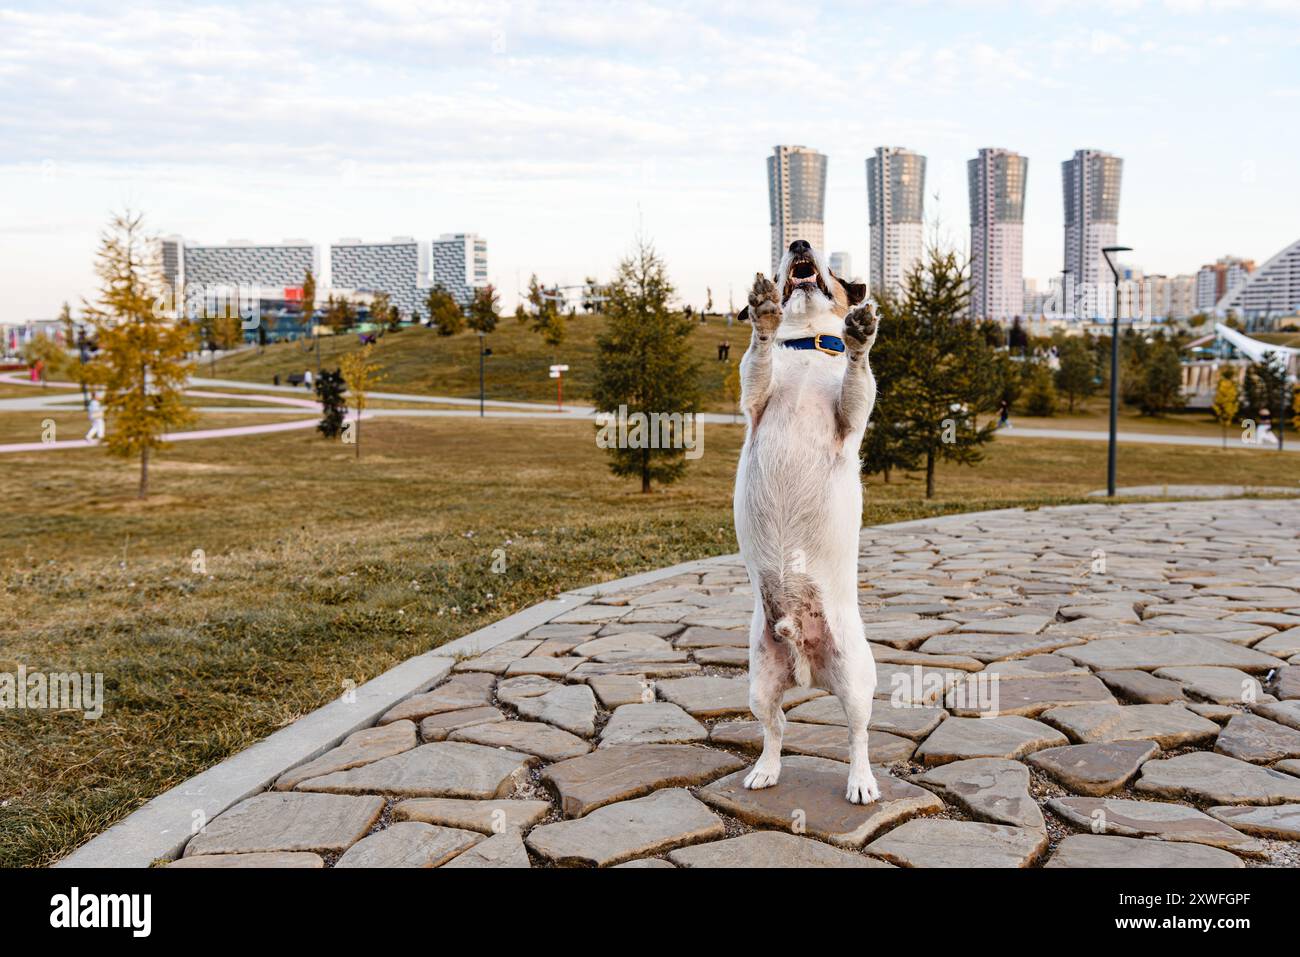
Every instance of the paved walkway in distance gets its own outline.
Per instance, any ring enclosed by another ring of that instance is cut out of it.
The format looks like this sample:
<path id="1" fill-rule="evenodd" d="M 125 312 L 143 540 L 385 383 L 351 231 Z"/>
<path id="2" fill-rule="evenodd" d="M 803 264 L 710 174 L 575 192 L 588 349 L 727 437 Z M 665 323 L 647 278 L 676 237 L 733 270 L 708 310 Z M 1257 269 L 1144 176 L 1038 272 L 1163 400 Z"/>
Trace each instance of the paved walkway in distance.
<path id="1" fill-rule="evenodd" d="M 746 650 L 752 592 L 736 556 L 702 562 L 695 571 L 609 593 L 455 666 L 440 686 L 396 703 L 378 722 L 209 821 L 172 866 L 746 866 L 1233 867 L 1300 862 L 1300 500 L 1078 506 L 985 513 L 864 530 L 861 542 L 861 610 L 880 671 L 870 744 L 883 796 L 866 807 L 845 802 L 847 735 L 839 702 L 817 688 L 788 692 L 784 767 L 777 786 L 752 792 L 740 784 L 761 740 L 747 707 Z"/>

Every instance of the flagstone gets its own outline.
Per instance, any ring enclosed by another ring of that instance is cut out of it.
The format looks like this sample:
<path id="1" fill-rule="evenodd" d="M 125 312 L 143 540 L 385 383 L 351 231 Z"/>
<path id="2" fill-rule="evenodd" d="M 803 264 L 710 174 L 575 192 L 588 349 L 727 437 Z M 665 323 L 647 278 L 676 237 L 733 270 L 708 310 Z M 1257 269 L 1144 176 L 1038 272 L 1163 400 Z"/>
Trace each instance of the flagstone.
<path id="1" fill-rule="evenodd" d="M 485 706 L 434 715 L 423 719 L 420 724 L 420 736 L 424 742 L 444 741 L 451 732 L 464 727 L 507 720 L 505 714 L 495 707 Z"/>
<path id="2" fill-rule="evenodd" d="M 528 657 L 515 660 L 507 667 L 503 674 L 507 677 L 511 677 L 523 675 L 540 675 L 554 678 L 566 675 L 578 665 L 583 663 L 587 658 L 571 656 L 561 657 Z"/>
<path id="3" fill-rule="evenodd" d="M 1300 731 L 1256 715 L 1236 714 L 1229 721 L 1217 738 L 1214 751 L 1255 764 L 1267 764 L 1286 759 L 1300 758 Z"/>
<path id="4" fill-rule="evenodd" d="M 789 830 L 794 825 L 804 826 L 806 834 L 841 847 L 859 848 L 884 828 L 918 814 L 933 814 L 943 810 L 943 802 L 929 791 L 877 770 L 875 776 L 881 792 L 880 799 L 870 804 L 852 804 L 846 798 L 848 766 L 841 762 L 810 756 L 795 755 L 784 758 L 778 784 L 755 791 L 744 787 L 743 781 L 749 770 L 744 769 L 702 788 L 698 793 L 701 800 L 748 824 Z"/>
<path id="5" fill-rule="evenodd" d="M 580 656 L 593 657 L 612 652 L 671 652 L 674 646 L 666 640 L 652 634 L 636 632 L 626 632 L 620 634 L 591 639 L 576 647 L 574 653 Z"/>
<path id="6" fill-rule="evenodd" d="M 572 734 L 589 737 L 595 734 L 595 724 L 597 713 L 596 699 L 593 690 L 585 684 L 559 686 L 539 696 L 522 698 L 515 705 L 516 710 L 525 717 L 553 725 Z"/>
<path id="7" fill-rule="evenodd" d="M 386 828 L 364 838 L 345 852 L 335 864 L 335 868 L 427 868 L 438 867 L 484 839 L 482 835 L 476 832 L 409 821 L 392 823 Z"/>
<path id="8" fill-rule="evenodd" d="M 1081 646 L 1064 649 L 1062 654 L 1095 670 L 1133 669 L 1153 671 L 1159 668 L 1186 666 L 1211 666 L 1234 667 L 1252 673 L 1264 673 L 1282 664 L 1278 659 L 1247 648 L 1202 635 L 1183 634 L 1136 638 L 1118 638 L 1093 641 Z"/>
<path id="9" fill-rule="evenodd" d="M 1253 676 L 1234 668 L 1189 666 L 1156 669 L 1155 676 L 1178 682 L 1189 693 L 1199 699 L 1217 704 L 1242 704 L 1273 700 L 1273 696 L 1263 693 L 1260 681 Z"/>
<path id="10" fill-rule="evenodd" d="M 1300 804 L 1287 804 L 1262 807 L 1242 806 L 1214 806 L 1207 809 L 1210 815 L 1239 831 L 1259 837 L 1287 840 L 1300 840 Z"/>
<path id="11" fill-rule="evenodd" d="M 1285 700 L 1300 699 L 1300 667 L 1288 666 L 1280 669 L 1272 689 L 1277 698 Z"/>
<path id="12" fill-rule="evenodd" d="M 669 744 L 605 746 L 591 753 L 554 764 L 543 770 L 541 777 L 559 796 L 563 813 L 569 817 L 580 817 L 604 805 L 641 796 L 659 788 L 698 786 L 744 767 L 747 762 L 727 752 L 687 745 Z"/>
<path id="13" fill-rule="evenodd" d="M 396 796 L 486 798 L 505 797 L 511 790 L 519 775 L 537 760 L 532 755 L 469 743 L 446 741 L 422 745 L 410 751 L 349 770 L 329 774 L 300 783 L 297 790 L 341 794 L 379 794 Z M 476 729 L 470 728 L 455 733 L 462 734 Z"/>
<path id="14" fill-rule="evenodd" d="M 1228 851 L 1203 845 L 1108 835 L 1076 834 L 1064 838 L 1045 866 L 1049 868 L 1136 868 L 1154 870 L 1170 868 L 1234 868 L 1246 866 L 1240 858 Z"/>
<path id="15" fill-rule="evenodd" d="M 1194 752 L 1170 758 L 1147 761 L 1134 788 L 1139 792 L 1174 799 L 1187 799 L 1216 804 L 1270 805 L 1300 801 L 1300 780 L 1275 770 L 1261 767 L 1213 752 Z"/>
<path id="16" fill-rule="evenodd" d="M 670 852 L 668 857 L 677 867 L 726 869 L 749 868 L 850 868 L 891 867 L 885 862 L 836 848 L 819 841 L 780 831 L 758 831 L 719 841 L 695 845 Z"/>
<path id="17" fill-rule="evenodd" d="M 1100 797 L 1068 797 L 1048 799 L 1047 808 L 1070 824 L 1095 834 L 1107 834 L 1131 837 L 1151 837 L 1166 841 L 1189 842 L 1218 847 L 1253 856 L 1260 856 L 1263 850 L 1258 841 L 1198 810 L 1181 804 Z"/>
<path id="18" fill-rule="evenodd" d="M 616 745 L 663 743 L 678 743 L 707 740 L 708 732 L 698 721 L 677 705 L 663 702 L 625 704 L 616 708 L 600 734 L 600 748 Z"/>
<path id="19" fill-rule="evenodd" d="M 454 828 L 466 829 L 488 834 L 497 834 L 512 829 L 527 828 L 544 818 L 552 809 L 549 801 L 508 799 L 492 800 L 471 800 L 451 798 L 412 798 L 398 802 L 393 809 L 393 819 L 400 821 L 414 821 Z"/>
<path id="20" fill-rule="evenodd" d="M 943 721 L 925 740 L 915 754 L 915 760 L 927 765 L 938 765 L 969 758 L 991 757 L 1013 759 L 1044 748 L 1068 744 L 1067 739 L 1062 734 L 1045 724 L 1029 718 L 1014 715 L 991 718 L 963 718 L 951 717 Z"/>
<path id="21" fill-rule="evenodd" d="M 379 719 L 378 724 L 386 724 L 401 720 L 416 720 L 439 713 L 491 704 L 492 689 L 495 679 L 491 674 L 456 675 L 439 687 L 431 691 L 408 698 L 394 706 Z"/>
<path id="22" fill-rule="evenodd" d="M 1116 694 L 1122 698 L 1135 703 L 1164 704 L 1184 699 L 1183 686 L 1177 682 L 1155 676 L 1149 672 L 1136 670 L 1097 671 L 1097 677 L 1102 681 Z"/>
<path id="23" fill-rule="evenodd" d="M 505 704 L 515 706 L 523 699 L 540 696 L 563 687 L 562 684 L 540 675 L 526 675 L 502 679 L 496 686 L 496 697 Z"/>
<path id="24" fill-rule="evenodd" d="M 1300 627 L 1292 627 L 1284 631 L 1275 633 L 1263 639 L 1252 646 L 1255 650 L 1282 658 L 1287 658 L 1300 653 Z"/>
<path id="25" fill-rule="evenodd" d="M 262 852 L 342 852 L 363 837 L 380 817 L 384 807 L 384 799 L 373 796 L 352 796 L 290 792 L 262 792 L 242 801 L 211 820 L 185 844 L 184 856 Z"/>
<path id="26" fill-rule="evenodd" d="M 1207 742 L 1219 734 L 1219 726 L 1177 704 L 1161 705 L 1122 705 L 1101 703 L 1076 705 L 1051 709 L 1040 715 L 1042 721 L 1065 732 L 1076 743 L 1146 739 L 1155 741 L 1160 747 L 1166 749 Z"/>
<path id="27" fill-rule="evenodd" d="M 1066 705 L 1103 702 L 1114 703 L 1114 698 L 1104 684 L 1091 674 L 1071 675 L 1043 678 L 1023 678 L 1008 680 L 991 679 L 983 673 L 973 675 L 947 693 L 945 707 L 955 716 L 1000 715 L 1020 715 L 1033 717 L 1050 708 Z"/>
<path id="28" fill-rule="evenodd" d="M 608 675 L 589 678 L 587 684 L 593 691 L 602 706 L 607 709 L 615 709 L 621 705 L 633 703 L 652 703 L 655 699 L 654 683 L 639 675 Z"/>
<path id="29" fill-rule="evenodd" d="M 474 845 L 443 865 L 444 868 L 531 868 L 531 863 L 522 839 L 517 830 L 511 830 L 492 836 Z"/>
<path id="30" fill-rule="evenodd" d="M 1045 827 L 1042 813 L 1029 792 L 1030 775 L 1028 769 L 1016 760 L 982 758 L 957 761 L 943 765 L 913 778 L 913 782 L 934 790 L 942 797 L 963 808 L 976 819 L 992 823 L 1039 829 Z"/>
<path id="31" fill-rule="evenodd" d="M 580 818 L 535 827 L 527 837 L 528 848 L 555 864 L 607 866 L 642 856 L 656 854 L 682 846 L 723 837 L 726 831 L 720 818 L 682 788 L 659 790 L 646 797 L 605 805 Z"/>
<path id="32" fill-rule="evenodd" d="M 933 655 L 920 652 L 893 648 L 880 644 L 870 643 L 873 658 L 877 664 L 919 665 L 925 667 L 953 669 L 971 672 L 979 671 L 985 669 L 985 664 L 977 659 L 959 655 Z"/>
<path id="33" fill-rule="evenodd" d="M 1015 615 L 1008 617 L 1000 617 L 961 625 L 956 631 L 960 632 L 978 632 L 986 634 L 1013 635 L 1026 635 L 1037 634 L 1053 621 L 1052 617 L 1045 615 Z"/>
<path id="34" fill-rule="evenodd" d="M 534 755 L 546 761 L 557 761 L 587 753 L 591 748 L 590 743 L 580 737 L 546 723 L 526 721 L 508 721 L 499 723 L 480 725 L 458 730 L 449 736 L 449 740 L 455 742 L 465 742 Z"/>
<path id="35" fill-rule="evenodd" d="M 948 715 L 944 709 L 906 704 L 895 706 L 888 700 L 883 699 L 874 701 L 869 731 L 881 731 L 918 741 L 930 733 Z M 809 723 L 847 726 L 847 717 L 837 697 L 826 695 L 797 706 L 786 712 L 788 720 Z"/>
<path id="36" fill-rule="evenodd" d="M 935 619 L 918 619 L 911 620 L 896 620 L 864 623 L 866 638 L 871 642 L 898 649 L 913 649 L 931 637 L 954 631 L 959 627 L 957 622 Z"/>
<path id="37" fill-rule="evenodd" d="M 287 868 L 296 869 L 324 869 L 324 859 L 314 852 L 253 852 L 232 854 L 201 854 L 191 857 L 184 857 L 169 863 L 165 867 L 188 869 L 198 868 L 257 869 Z"/>
<path id="38" fill-rule="evenodd" d="M 984 667 L 982 673 L 999 675 L 1001 681 L 1016 678 L 1050 678 L 1090 674 L 1087 669 L 1062 656 L 1048 654 L 991 663 Z"/>
<path id="39" fill-rule="evenodd" d="M 710 718 L 749 713 L 748 696 L 749 681 L 744 677 L 699 676 L 659 681 L 657 687 L 659 697 L 678 705 L 698 718 Z M 783 695 L 783 707 L 788 708 L 826 693 L 820 688 L 792 688 Z"/>
<path id="40" fill-rule="evenodd" d="M 688 649 L 723 646 L 747 648 L 749 643 L 748 631 L 729 629 L 724 629 L 702 626 L 693 626 L 685 629 L 673 642 L 674 647 L 680 649 Z"/>
<path id="41" fill-rule="evenodd" d="M 782 742 L 783 753 L 812 755 L 845 762 L 850 760 L 848 727 L 831 724 L 807 724 L 796 721 L 787 721 Z M 735 746 L 758 752 L 764 743 L 762 725 L 756 721 L 724 721 L 715 725 L 710 733 L 710 739 L 713 743 Z M 917 747 L 914 741 L 882 731 L 869 732 L 868 745 L 872 764 L 890 764 L 907 761 Z"/>
<path id="42" fill-rule="evenodd" d="M 864 851 L 900 866 L 930 868 L 1025 868 L 1037 861 L 1047 849 L 1048 841 L 1045 831 L 989 823 L 940 819 L 918 819 L 904 823 L 868 845 Z"/>
<path id="43" fill-rule="evenodd" d="M 1296 730 L 1300 730 L 1300 701 L 1294 700 L 1286 701 L 1272 701 L 1256 703 L 1250 707 L 1252 711 L 1261 716 Z"/>
<path id="44" fill-rule="evenodd" d="M 584 682 L 593 677 L 614 675 L 651 677 L 656 678 L 680 677 L 698 674 L 701 668 L 696 662 L 659 662 L 639 661 L 601 662 L 587 661 L 573 669 L 565 678 L 571 682 Z"/>
<path id="45" fill-rule="evenodd" d="M 941 635 L 928 639 L 920 647 L 921 652 L 936 654 L 951 654 L 967 656 L 987 663 L 1044 654 L 1083 643 L 1083 639 L 1074 637 L 1045 633 L 1039 634 L 1011 634 L 965 633 Z"/>
<path id="46" fill-rule="evenodd" d="M 1152 741 L 1126 741 L 1119 741 L 1071 745 L 1041 750 L 1027 756 L 1028 763 L 1045 772 L 1075 793 L 1092 796 L 1099 796 L 1119 790 L 1135 777 L 1142 764 L 1160 752 L 1160 747 Z"/>
<path id="47" fill-rule="evenodd" d="M 467 658 L 459 662 L 453 667 L 453 671 L 458 674 L 469 672 L 474 672 L 500 675 L 517 659 L 528 656 L 540 644 L 540 640 L 532 639 L 518 639 L 505 642 L 479 655 Z"/>
<path id="48" fill-rule="evenodd" d="M 330 772 L 354 767 L 409 750 L 418 744 L 415 725 L 410 720 L 399 720 L 386 725 L 361 730 L 352 734 L 339 745 L 319 757 L 285 772 L 275 783 L 275 790 L 292 790 L 299 782 Z"/>
<path id="49" fill-rule="evenodd" d="M 748 648 L 729 647 L 700 648 L 692 653 L 694 660 L 702 665 L 712 665 L 730 667 L 747 667 L 749 658 Z"/>

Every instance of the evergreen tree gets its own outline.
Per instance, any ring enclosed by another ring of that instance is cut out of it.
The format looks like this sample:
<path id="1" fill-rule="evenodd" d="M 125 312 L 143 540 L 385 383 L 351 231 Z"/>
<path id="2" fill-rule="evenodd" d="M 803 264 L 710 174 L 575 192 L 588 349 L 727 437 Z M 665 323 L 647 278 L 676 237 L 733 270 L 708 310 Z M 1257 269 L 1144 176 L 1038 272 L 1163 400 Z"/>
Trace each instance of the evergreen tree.
<path id="1" fill-rule="evenodd" d="M 669 307 L 674 292 L 663 263 L 649 243 L 640 239 L 634 252 L 620 263 L 615 279 L 606 290 L 606 329 L 597 339 L 597 358 L 593 397 L 598 411 L 617 416 L 623 406 L 628 416 L 697 413 L 699 402 L 698 368 L 691 356 L 690 341 L 694 325 L 681 313 Z M 686 468 L 681 425 L 677 425 L 671 448 L 651 448 L 648 434 L 642 434 L 636 448 L 610 447 L 610 470 L 622 477 L 640 476 L 643 494 L 650 492 L 652 480 L 668 485 L 682 477 Z"/>
<path id="2" fill-rule="evenodd" d="M 1180 409 L 1186 404 L 1182 392 L 1182 366 L 1177 348 L 1169 342 L 1162 340 L 1154 344 L 1147 354 L 1141 368 L 1141 378 L 1138 383 L 1139 397 L 1137 403 L 1142 415 L 1150 416 Z"/>
<path id="3" fill-rule="evenodd" d="M 1031 416 L 1046 417 L 1053 416 L 1057 409 L 1057 393 L 1051 369 L 1044 363 L 1036 362 L 1031 366 L 1027 376 L 1027 385 L 1023 398 L 1026 413 Z"/>
<path id="4" fill-rule="evenodd" d="M 472 330 L 486 334 L 493 332 L 499 322 L 500 314 L 499 297 L 494 287 L 491 284 L 475 289 L 469 308 L 468 325 Z"/>
<path id="5" fill-rule="evenodd" d="M 1058 351 L 1060 366 L 1056 374 L 1056 388 L 1066 396 L 1068 411 L 1073 414 L 1077 400 L 1092 395 L 1096 386 L 1096 378 L 1094 352 L 1084 340 L 1078 337 L 1068 337 L 1059 343 Z"/>
<path id="6" fill-rule="evenodd" d="M 907 445 L 925 465 L 927 498 L 934 496 L 936 463 L 943 460 L 971 466 L 982 460 L 981 446 L 993 439 L 996 422 L 980 426 L 976 417 L 996 410 L 1002 388 L 994 353 L 976 323 L 967 317 L 968 285 L 965 271 L 954 251 L 931 246 L 925 257 L 905 278 L 896 332 L 883 329 L 872 355 L 873 369 L 880 363 L 879 351 L 900 353 L 885 362 L 898 363 L 891 382 L 882 379 L 879 390 L 886 398 L 881 421 L 906 423 Z"/>
<path id="7" fill-rule="evenodd" d="M 114 216 L 100 240 L 96 268 L 102 286 L 96 303 L 87 305 L 87 314 L 95 328 L 99 351 L 83 370 L 87 383 L 102 394 L 102 402 L 111 426 L 105 443 L 109 453 L 129 458 L 139 454 L 141 466 L 138 496 L 143 499 L 148 493 L 148 465 L 151 451 L 165 446 L 164 433 L 193 421 L 193 414 L 183 403 L 183 392 L 193 368 L 188 355 L 197 343 L 191 323 L 167 318 L 156 307 L 164 284 L 155 244 L 145 234 L 142 215 L 129 212 Z"/>
<path id="8" fill-rule="evenodd" d="M 322 405 L 322 419 L 316 428 L 327 438 L 335 438 L 341 433 L 348 405 L 344 396 L 345 384 L 341 369 L 332 370 L 322 369 L 315 381 L 315 392 Z"/>
<path id="9" fill-rule="evenodd" d="M 532 331 L 541 335 L 544 343 L 556 349 L 564 342 L 567 330 L 564 316 L 559 307 L 558 294 L 555 290 L 546 290 L 540 283 L 537 277 L 534 273 L 530 278 L 528 292 L 526 298 L 531 309 L 517 309 L 516 318 L 520 321 L 529 323 Z"/>
<path id="10" fill-rule="evenodd" d="M 896 296 L 886 294 L 877 301 L 878 337 L 870 358 L 871 368 L 878 385 L 875 405 L 862 442 L 861 457 L 863 474 L 880 474 L 887 484 L 894 471 L 910 471 L 920 467 L 920 454 L 910 420 L 912 413 L 900 385 L 909 374 L 910 360 L 901 336 L 905 336 L 909 324 L 903 314 L 903 304 Z"/>
<path id="11" fill-rule="evenodd" d="M 450 336 L 463 331 L 465 322 L 463 310 L 448 290 L 440 284 L 436 284 L 427 294 L 426 305 L 430 321 L 436 326 L 439 336 Z"/>

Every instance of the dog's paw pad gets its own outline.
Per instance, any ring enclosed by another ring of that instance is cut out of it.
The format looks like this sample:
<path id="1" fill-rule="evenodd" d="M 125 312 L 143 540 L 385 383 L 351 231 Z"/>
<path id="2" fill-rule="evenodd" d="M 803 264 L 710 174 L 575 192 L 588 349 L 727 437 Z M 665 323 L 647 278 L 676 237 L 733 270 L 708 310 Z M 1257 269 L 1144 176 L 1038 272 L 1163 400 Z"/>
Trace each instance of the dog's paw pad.
<path id="1" fill-rule="evenodd" d="M 743 782 L 745 788 L 754 790 L 767 788 L 776 784 L 779 780 L 780 770 L 779 766 L 774 769 L 762 768 L 755 766 L 746 777 Z"/>
<path id="2" fill-rule="evenodd" d="M 779 306 L 779 295 L 775 283 L 761 273 L 757 273 L 749 294 L 748 299 L 750 306 L 756 309 L 767 302 Z"/>
<path id="3" fill-rule="evenodd" d="M 850 803 L 859 804 L 868 804 L 880 799 L 880 789 L 873 775 L 869 772 L 865 774 L 851 774 L 846 793 L 846 798 Z"/>
<path id="4" fill-rule="evenodd" d="M 864 346 L 875 336 L 878 326 L 878 321 L 874 305 L 870 303 L 866 303 L 848 312 L 845 318 L 845 337 L 852 343 L 859 346 Z"/>

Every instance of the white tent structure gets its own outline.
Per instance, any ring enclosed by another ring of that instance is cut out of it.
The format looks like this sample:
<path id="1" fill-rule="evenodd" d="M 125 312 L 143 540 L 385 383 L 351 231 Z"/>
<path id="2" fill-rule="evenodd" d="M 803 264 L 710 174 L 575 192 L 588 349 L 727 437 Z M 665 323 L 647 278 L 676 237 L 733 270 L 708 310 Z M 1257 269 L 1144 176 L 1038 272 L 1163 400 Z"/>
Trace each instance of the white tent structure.
<path id="1" fill-rule="evenodd" d="M 1260 361 L 1269 353 L 1278 353 L 1287 362 L 1288 370 L 1293 377 L 1295 375 L 1300 349 L 1268 343 L 1248 336 L 1222 323 L 1215 322 L 1216 335 L 1231 345 L 1241 354 L 1252 361 Z"/>

